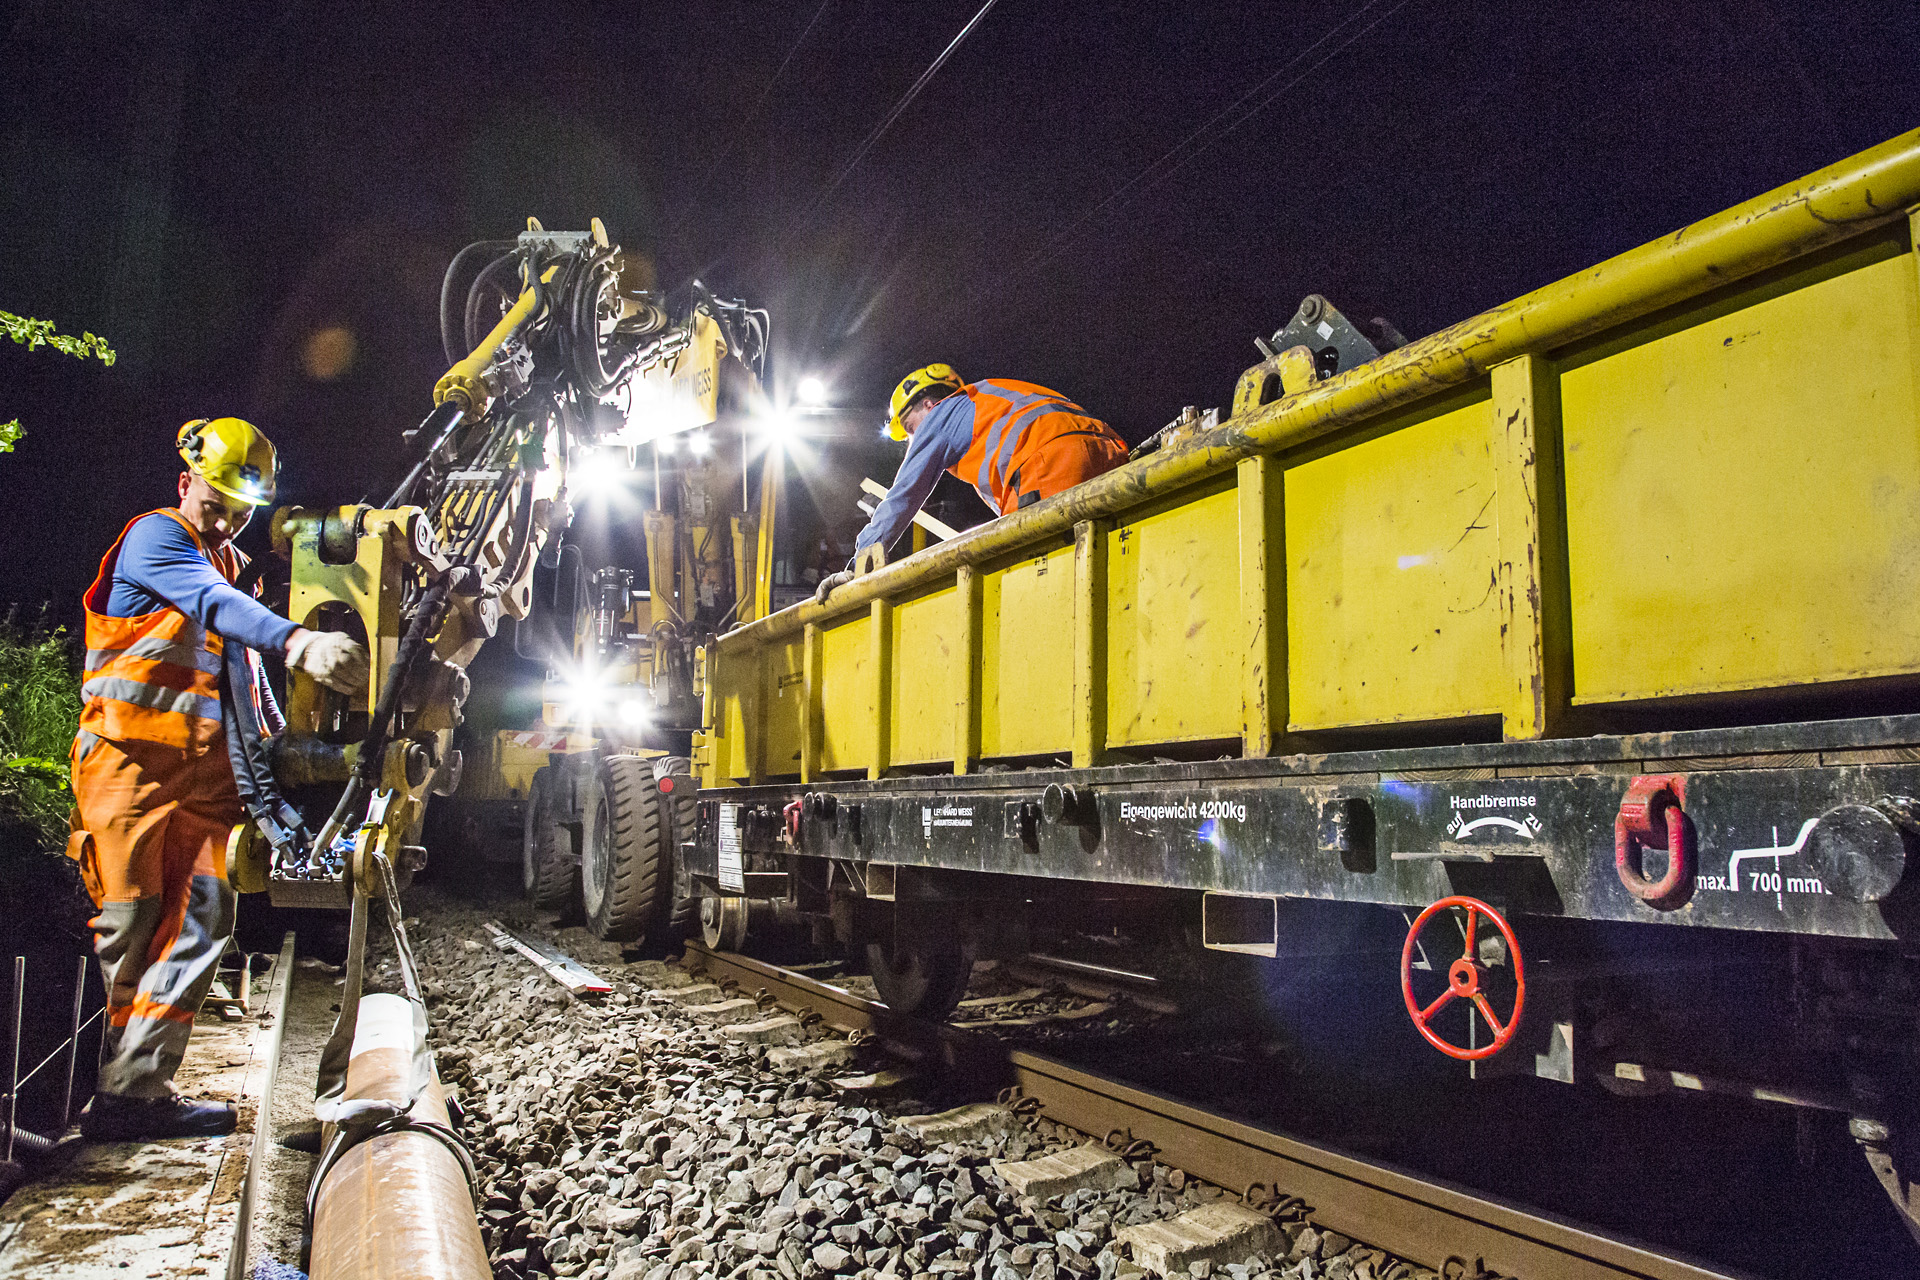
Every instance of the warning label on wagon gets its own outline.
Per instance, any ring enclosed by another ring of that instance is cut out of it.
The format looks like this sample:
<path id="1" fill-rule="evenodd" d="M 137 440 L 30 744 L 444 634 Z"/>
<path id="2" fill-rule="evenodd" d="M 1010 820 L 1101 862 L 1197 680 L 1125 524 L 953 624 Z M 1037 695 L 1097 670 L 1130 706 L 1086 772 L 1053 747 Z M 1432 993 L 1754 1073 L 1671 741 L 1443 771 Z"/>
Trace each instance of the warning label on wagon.
<path id="1" fill-rule="evenodd" d="M 718 879 L 722 888 L 744 893 L 744 872 L 739 817 L 741 805 L 724 803 L 719 806 L 718 861 Z"/>

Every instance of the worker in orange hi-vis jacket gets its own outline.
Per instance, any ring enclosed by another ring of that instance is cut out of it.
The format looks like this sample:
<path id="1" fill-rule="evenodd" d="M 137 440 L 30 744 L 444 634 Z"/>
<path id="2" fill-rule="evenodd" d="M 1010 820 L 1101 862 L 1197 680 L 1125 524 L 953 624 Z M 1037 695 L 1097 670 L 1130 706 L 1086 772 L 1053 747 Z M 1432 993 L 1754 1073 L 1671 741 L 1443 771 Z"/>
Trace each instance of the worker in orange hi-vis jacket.
<path id="1" fill-rule="evenodd" d="M 175 441 L 188 469 L 178 478 L 179 505 L 137 516 L 108 550 L 84 599 L 86 654 L 80 725 L 71 756 L 76 807 L 69 847 L 99 908 L 91 926 L 108 999 L 98 1089 L 82 1127 L 90 1140 L 119 1141 L 229 1133 L 237 1120 L 230 1104 L 187 1101 L 174 1092 L 172 1079 L 234 923 L 236 894 L 226 881 L 225 850 L 237 825 L 248 819 L 234 769 L 282 722 L 252 651 L 283 653 L 288 664 L 343 692 L 363 690 L 369 667 L 365 648 L 344 634 L 308 630 L 278 616 L 234 585 L 246 560 L 229 542 L 274 494 L 278 458 L 264 434 L 236 417 L 185 423 Z"/>
<path id="2" fill-rule="evenodd" d="M 1004 516 L 1116 468 L 1127 460 L 1128 448 L 1119 435 L 1061 394 L 1031 383 L 1001 378 L 966 384 L 950 365 L 936 363 L 910 373 L 896 388 L 889 406 L 888 432 L 895 440 L 911 439 L 892 486 L 856 539 L 856 554 L 872 544 L 890 545 L 907 528 L 932 491 L 943 469 L 972 485 L 987 504 Z M 822 579 L 815 598 L 823 602 L 834 588 L 851 580 L 851 572 L 840 572 Z"/>

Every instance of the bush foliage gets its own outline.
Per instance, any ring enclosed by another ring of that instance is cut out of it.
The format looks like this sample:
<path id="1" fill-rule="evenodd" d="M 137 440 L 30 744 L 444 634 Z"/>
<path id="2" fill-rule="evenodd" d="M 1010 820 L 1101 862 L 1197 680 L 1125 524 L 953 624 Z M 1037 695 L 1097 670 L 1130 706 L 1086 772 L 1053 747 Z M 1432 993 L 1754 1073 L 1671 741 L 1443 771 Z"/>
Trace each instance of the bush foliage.
<path id="1" fill-rule="evenodd" d="M 57 333 L 55 323 L 0 310 L 0 334 L 10 338 L 17 344 L 25 345 L 29 351 L 45 346 L 78 359 L 98 358 L 103 365 L 111 366 L 117 358 L 116 352 L 101 338 L 88 331 L 78 338 Z M 17 418 L 0 424 L 0 453 L 10 452 L 26 433 Z"/>
<path id="2" fill-rule="evenodd" d="M 80 708 L 78 658 L 64 628 L 49 627 L 39 619 L 29 625 L 10 612 L 0 623 L 0 814 L 22 820 L 41 833 L 49 848 L 64 847 L 69 811 L 73 804 L 67 759 L 77 727 Z"/>

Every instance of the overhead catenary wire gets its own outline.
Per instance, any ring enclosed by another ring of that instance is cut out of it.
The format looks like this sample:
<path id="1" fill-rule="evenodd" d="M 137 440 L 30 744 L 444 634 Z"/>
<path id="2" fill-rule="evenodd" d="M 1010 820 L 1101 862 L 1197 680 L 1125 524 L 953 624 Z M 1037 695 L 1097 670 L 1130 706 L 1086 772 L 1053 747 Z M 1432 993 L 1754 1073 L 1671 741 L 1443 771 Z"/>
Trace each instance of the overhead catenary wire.
<path id="1" fill-rule="evenodd" d="M 1410 4 L 1413 0 L 1400 0 L 1242 112 L 1243 107 L 1375 8 L 1382 0 L 1369 1 L 1239 97 L 1058 232 L 1017 265 L 995 276 L 972 294 L 968 302 L 977 304 L 1007 281 L 1021 275 L 1056 252 L 1084 226 L 1144 183 L 1149 191 L 1257 115 L 1278 98 Z M 1237 112 L 1242 113 L 1211 137 L 1204 137 Z"/>
<path id="2" fill-rule="evenodd" d="M 998 0 L 986 0 L 982 5 L 878 124 L 865 138 L 837 174 L 809 205 L 801 217 L 799 226 L 804 227 L 853 172 L 868 152 L 900 117 L 935 76 L 944 64 L 984 19 Z"/>
<path id="3" fill-rule="evenodd" d="M 834 0 L 822 1 L 764 87 L 754 105 L 741 119 L 706 171 L 690 189 L 693 198 L 673 223 L 669 233 L 677 239 L 681 237 L 698 198 L 733 155 L 735 148 L 735 138 L 758 118 L 791 64 Z"/>

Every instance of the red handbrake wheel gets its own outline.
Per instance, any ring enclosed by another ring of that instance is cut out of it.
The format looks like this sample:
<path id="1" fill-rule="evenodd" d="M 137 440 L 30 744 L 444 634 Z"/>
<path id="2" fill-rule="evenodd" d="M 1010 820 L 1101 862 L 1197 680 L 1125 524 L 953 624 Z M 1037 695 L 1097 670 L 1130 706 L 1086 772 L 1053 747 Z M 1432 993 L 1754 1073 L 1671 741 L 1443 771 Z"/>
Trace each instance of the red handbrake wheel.
<path id="1" fill-rule="evenodd" d="M 1525 982 L 1522 956 L 1515 934 L 1506 920 L 1488 903 L 1466 896 L 1448 896 L 1430 905 L 1415 919 L 1403 947 L 1400 972 L 1403 997 L 1410 1017 L 1421 1036 L 1441 1052 L 1460 1060 L 1483 1060 L 1498 1053 L 1510 1043 L 1520 1024 L 1524 1006 Z M 1416 998 L 1412 986 L 1413 962 L 1418 937 L 1427 923 L 1445 910 L 1456 908 L 1466 911 L 1464 954 L 1447 969 L 1448 989 L 1424 1007 Z M 1513 1008 L 1503 1022 L 1482 988 L 1486 970 L 1477 960 L 1476 936 L 1477 920 L 1483 914 L 1501 933 L 1507 947 L 1514 978 Z M 1485 1021 L 1493 1036 L 1491 1043 L 1471 1048 L 1458 1046 L 1442 1038 L 1430 1025 L 1435 1014 L 1456 1000 L 1467 1000 Z"/>

